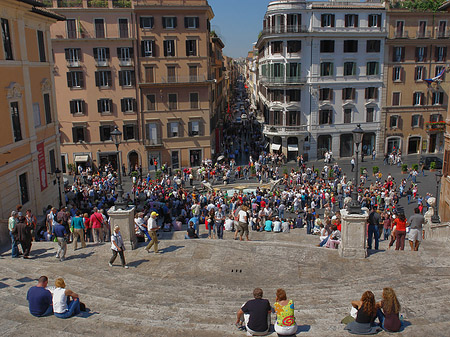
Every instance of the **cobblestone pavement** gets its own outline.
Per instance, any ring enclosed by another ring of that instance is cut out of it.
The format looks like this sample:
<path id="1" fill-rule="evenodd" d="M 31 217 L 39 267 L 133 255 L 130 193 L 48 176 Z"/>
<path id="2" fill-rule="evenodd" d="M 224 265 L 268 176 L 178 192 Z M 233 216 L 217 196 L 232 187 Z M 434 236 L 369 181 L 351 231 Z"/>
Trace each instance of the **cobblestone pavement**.
<path id="1" fill-rule="evenodd" d="M 425 240 L 419 252 L 384 250 L 388 244 L 382 240 L 379 252 L 364 260 L 346 260 L 339 257 L 337 251 L 315 247 L 319 238 L 306 235 L 304 229 L 296 229 L 290 233 L 250 233 L 251 242 L 232 241 L 232 233 L 226 233 L 225 240 L 183 240 L 184 232 L 160 235 L 162 255 L 144 252 L 143 246 L 133 251 L 126 251 L 126 259 L 131 269 L 107 266 L 110 253 L 109 244 L 100 245 L 88 244 L 87 248 L 75 251 L 69 246 L 67 261 L 59 262 L 55 257 L 56 243 L 34 243 L 30 260 L 10 259 L 10 251 L 0 254 L 0 317 L 1 335 L 6 336 L 168 336 L 245 336 L 234 327 L 235 313 L 242 303 L 251 298 L 253 287 L 262 287 L 267 298 L 273 303 L 276 289 L 283 286 L 296 305 L 295 315 L 299 328 L 298 336 L 348 336 L 339 321 L 350 311 L 350 300 L 358 300 L 364 290 L 372 290 L 379 301 L 383 286 L 393 286 L 400 300 L 407 327 L 395 336 L 448 336 L 450 325 L 450 274 L 449 245 Z M 63 321 L 55 317 L 35 318 L 28 313 L 26 293 L 40 275 L 47 275 L 53 284 L 56 277 L 64 277 L 68 288 L 77 292 L 91 312 Z M 378 336 L 389 336 L 385 331 Z"/>

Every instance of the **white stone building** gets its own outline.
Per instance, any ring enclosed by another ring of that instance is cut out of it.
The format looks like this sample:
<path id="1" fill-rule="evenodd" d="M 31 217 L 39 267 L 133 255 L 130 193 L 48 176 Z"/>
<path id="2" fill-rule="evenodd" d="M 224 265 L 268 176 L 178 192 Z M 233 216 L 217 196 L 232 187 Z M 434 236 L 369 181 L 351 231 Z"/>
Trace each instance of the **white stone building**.
<path id="1" fill-rule="evenodd" d="M 276 0 L 269 3 L 263 22 L 263 30 L 257 42 L 259 67 L 259 107 L 264 113 L 265 122 L 264 133 L 268 139 L 271 151 L 282 151 L 291 161 L 301 154 L 310 160 L 323 157 L 324 153 L 331 150 L 335 158 L 353 156 L 353 140 L 352 131 L 359 123 L 365 132 L 363 143 L 363 148 L 366 154 L 371 154 L 377 144 L 380 128 L 383 76 L 384 40 L 386 36 L 386 19 L 384 3 L 374 1 L 368 2 L 316 2 L 289 0 Z"/>

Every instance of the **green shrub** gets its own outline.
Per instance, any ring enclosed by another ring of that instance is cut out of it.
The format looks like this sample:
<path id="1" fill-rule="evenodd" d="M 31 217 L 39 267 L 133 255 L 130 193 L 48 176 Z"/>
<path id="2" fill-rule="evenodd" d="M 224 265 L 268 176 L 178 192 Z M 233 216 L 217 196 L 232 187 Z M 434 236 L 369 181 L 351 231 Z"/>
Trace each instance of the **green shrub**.
<path id="1" fill-rule="evenodd" d="M 360 174 L 362 175 L 365 169 L 366 170 L 368 169 L 366 167 L 361 167 L 360 170 Z"/>
<path id="2" fill-rule="evenodd" d="M 155 176 L 158 181 L 161 177 L 162 173 L 162 172 L 163 171 L 160 170 L 156 171 Z"/>
<path id="3" fill-rule="evenodd" d="M 431 162 L 430 165 L 430 169 L 436 169 L 436 162 Z"/>
<path id="4" fill-rule="evenodd" d="M 251 167 L 251 174 L 256 174 L 256 169 L 254 165 L 252 166 Z"/>
<path id="5" fill-rule="evenodd" d="M 412 167 L 413 170 L 418 170 L 419 166 L 418 164 L 413 164 Z"/>
<path id="6" fill-rule="evenodd" d="M 402 164 L 401 166 L 401 170 L 402 172 L 406 172 L 408 168 L 407 164 Z"/>
<path id="7" fill-rule="evenodd" d="M 138 177 L 139 175 L 140 174 L 136 171 L 132 171 L 131 173 L 131 177 Z"/>
<path id="8" fill-rule="evenodd" d="M 379 167 L 377 166 L 373 166 L 372 171 L 373 169 L 373 174 L 375 174 L 379 172 Z"/>

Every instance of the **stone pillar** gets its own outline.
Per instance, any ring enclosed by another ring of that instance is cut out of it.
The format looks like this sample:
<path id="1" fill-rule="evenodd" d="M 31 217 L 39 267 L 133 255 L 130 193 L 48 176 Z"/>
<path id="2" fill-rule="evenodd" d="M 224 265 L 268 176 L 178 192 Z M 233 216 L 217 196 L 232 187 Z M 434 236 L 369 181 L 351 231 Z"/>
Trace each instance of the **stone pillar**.
<path id="1" fill-rule="evenodd" d="M 346 209 L 341 209 L 341 218 L 342 222 L 341 229 L 341 237 L 342 235 L 341 243 L 338 248 L 339 254 L 341 257 L 348 258 L 367 258 L 367 234 L 366 236 L 367 228 L 368 211 L 367 208 L 362 208 L 363 214 L 349 214 Z"/>
<path id="2" fill-rule="evenodd" d="M 120 209 L 116 210 L 115 206 L 114 206 L 108 210 L 108 214 L 110 218 L 111 233 L 113 233 L 114 227 L 116 225 L 120 226 L 120 231 L 124 242 L 125 248 L 129 250 L 137 249 L 137 239 L 135 233 L 134 217 L 135 211 L 135 207 L 129 207 L 124 210 Z"/>

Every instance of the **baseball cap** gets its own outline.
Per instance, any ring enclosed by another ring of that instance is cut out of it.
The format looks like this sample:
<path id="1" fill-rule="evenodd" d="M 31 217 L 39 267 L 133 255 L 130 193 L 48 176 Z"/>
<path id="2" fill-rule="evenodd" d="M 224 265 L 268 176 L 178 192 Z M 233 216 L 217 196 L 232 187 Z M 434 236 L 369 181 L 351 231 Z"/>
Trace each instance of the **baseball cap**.
<path id="1" fill-rule="evenodd" d="M 151 216 L 159 216 L 159 214 L 154 211 L 151 213 Z"/>

